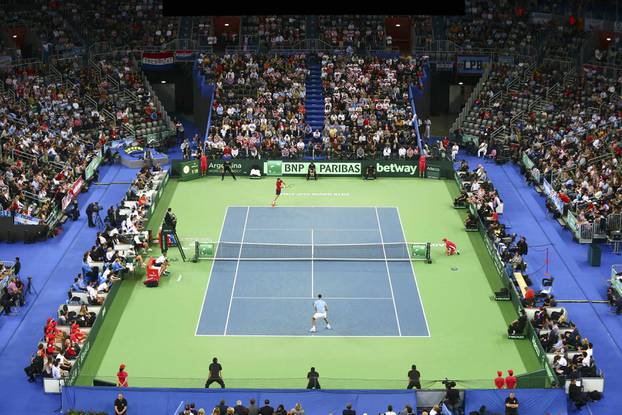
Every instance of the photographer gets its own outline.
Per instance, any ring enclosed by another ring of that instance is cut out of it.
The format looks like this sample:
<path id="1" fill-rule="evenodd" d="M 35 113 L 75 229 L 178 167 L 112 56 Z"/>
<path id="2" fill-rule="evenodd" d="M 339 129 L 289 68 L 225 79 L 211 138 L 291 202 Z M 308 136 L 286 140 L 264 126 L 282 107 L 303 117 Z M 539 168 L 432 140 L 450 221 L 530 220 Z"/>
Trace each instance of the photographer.
<path id="1" fill-rule="evenodd" d="M 317 180 L 317 175 L 315 163 L 311 162 L 308 167 L 307 176 L 307 180 L 311 180 L 309 179 L 312 178 L 315 180 Z"/>
<path id="2" fill-rule="evenodd" d="M 98 202 L 92 202 L 87 206 L 86 211 L 88 222 L 88 226 L 91 227 L 96 227 L 94 218 L 95 216 L 100 214 L 98 212 L 102 209 L 98 204 Z"/>
<path id="3" fill-rule="evenodd" d="M 365 170 L 364 177 L 365 180 L 376 179 L 376 173 L 375 168 L 373 164 L 369 164 L 366 168 Z"/>
<path id="4" fill-rule="evenodd" d="M 456 386 L 456 382 L 446 379 L 442 382 L 446 389 L 445 404 L 452 414 L 459 414 L 461 409 L 460 402 L 460 395 L 458 390 L 453 388 Z"/>

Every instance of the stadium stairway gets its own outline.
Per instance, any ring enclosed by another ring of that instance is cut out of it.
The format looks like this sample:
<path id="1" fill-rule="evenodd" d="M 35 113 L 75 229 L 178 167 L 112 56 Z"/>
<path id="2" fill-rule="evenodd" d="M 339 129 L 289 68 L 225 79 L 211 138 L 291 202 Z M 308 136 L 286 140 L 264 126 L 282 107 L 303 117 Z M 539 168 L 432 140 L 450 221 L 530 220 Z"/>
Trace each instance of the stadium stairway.
<path id="1" fill-rule="evenodd" d="M 308 39 L 315 39 L 319 38 L 318 33 L 318 20 L 317 16 L 308 15 L 306 18 L 306 34 Z"/>
<path id="2" fill-rule="evenodd" d="M 307 67 L 309 70 L 305 84 L 306 89 L 305 104 L 305 120 L 311 127 L 313 131 L 318 130 L 322 133 L 324 126 L 324 100 L 322 83 L 321 78 L 321 64 L 316 56 L 311 56 L 307 58 Z M 309 140 L 305 137 L 305 141 Z"/>
<path id="3" fill-rule="evenodd" d="M 192 37 L 193 25 L 193 18 L 189 16 L 182 16 L 180 19 L 179 29 L 178 34 L 179 39 L 189 39 Z"/>
<path id="4" fill-rule="evenodd" d="M 528 265 L 527 273 L 532 279 L 534 289 L 539 289 L 546 270 L 545 261 L 548 249 L 549 265 L 549 274 L 555 278 L 553 293 L 558 300 L 585 300 L 589 302 L 573 303 L 562 303 L 569 313 L 571 320 L 576 323 L 582 336 L 588 338 L 594 345 L 594 357 L 597 367 L 605 373 L 605 386 L 604 397 L 601 401 L 589 404 L 589 413 L 619 413 L 619 409 L 622 405 L 622 395 L 616 392 L 622 388 L 622 379 L 615 374 L 622 372 L 622 318 L 614 314 L 607 304 L 592 303 L 591 300 L 605 300 L 611 266 L 622 263 L 621 256 L 613 254 L 610 246 L 602 245 L 602 259 L 600 267 L 590 266 L 587 259 L 588 245 L 579 244 L 573 240 L 570 232 L 562 227 L 549 213 L 545 205 L 545 198 L 539 195 L 533 187 L 527 184 L 517 165 L 510 163 L 499 165 L 492 161 L 470 156 L 461 151 L 458 159 L 464 159 L 468 161 L 470 168 L 475 168 L 478 164 L 482 164 L 504 203 L 504 213 L 501 218 L 502 223 L 511 224 L 510 231 L 526 237 L 529 245 L 529 252 L 525 259 Z"/>

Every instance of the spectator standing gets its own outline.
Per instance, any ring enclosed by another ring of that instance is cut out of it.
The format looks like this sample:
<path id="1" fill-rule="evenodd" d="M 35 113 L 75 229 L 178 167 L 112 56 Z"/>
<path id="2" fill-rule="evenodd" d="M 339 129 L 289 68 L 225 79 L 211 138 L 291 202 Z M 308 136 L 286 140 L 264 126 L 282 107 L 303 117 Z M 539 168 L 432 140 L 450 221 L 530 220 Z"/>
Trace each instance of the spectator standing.
<path id="1" fill-rule="evenodd" d="M 221 400 L 216 408 L 219 409 L 220 413 L 223 415 L 224 415 L 227 413 L 228 405 L 226 405 L 224 400 Z"/>
<path id="2" fill-rule="evenodd" d="M 294 408 L 292 408 L 290 412 L 291 414 L 292 415 L 304 415 L 305 412 L 300 403 L 296 403 Z"/>
<path id="3" fill-rule="evenodd" d="M 508 375 L 505 379 L 505 381 L 507 389 L 514 389 L 516 386 L 517 380 L 513 373 L 513 370 L 509 369 L 511 370 L 508 370 Z"/>
<path id="4" fill-rule="evenodd" d="M 321 389 L 321 387 L 319 383 L 319 373 L 314 369 L 316 368 L 312 367 L 311 368 L 307 375 L 308 382 L 307 387 L 307 389 Z"/>
<path id="5" fill-rule="evenodd" d="M 127 412 L 127 408 L 128 404 L 126 399 L 124 398 L 123 394 L 119 393 L 117 398 L 114 403 L 115 413 L 115 415 L 126 415 Z"/>
<path id="6" fill-rule="evenodd" d="M 431 121 L 428 117 L 424 122 L 425 126 L 425 138 L 429 139 L 430 138 L 431 126 Z"/>
<path id="7" fill-rule="evenodd" d="M 417 370 L 416 365 L 412 365 L 411 368 L 412 369 L 408 372 L 408 376 L 409 382 L 407 386 L 407 389 L 411 389 L 416 386 L 416 389 L 421 389 L 420 376 L 420 372 Z"/>
<path id="8" fill-rule="evenodd" d="M 251 399 L 250 402 L 248 409 L 248 415 L 258 415 L 259 413 L 259 408 L 257 407 L 255 399 Z"/>
<path id="9" fill-rule="evenodd" d="M 520 240 L 517 242 L 516 247 L 518 251 L 518 253 L 522 256 L 524 256 L 528 254 L 528 245 L 524 236 L 521 236 Z"/>
<path id="10" fill-rule="evenodd" d="M 409 405 L 405 405 L 404 409 L 398 414 L 401 415 L 416 415 L 416 414 L 413 410 L 413 408 Z"/>
<path id="11" fill-rule="evenodd" d="M 514 393 L 510 393 L 508 397 L 505 401 L 505 415 L 518 415 L 518 411 L 519 403 L 517 398 L 516 398 Z"/>
<path id="12" fill-rule="evenodd" d="M 274 409 L 271 405 L 270 407 L 270 402 L 267 398 L 264 402 L 264 406 L 259 409 L 258 414 L 261 415 L 273 415 L 274 413 Z"/>
<path id="13" fill-rule="evenodd" d="M 21 264 L 20 259 L 21 258 L 17 257 L 15 258 L 15 262 L 12 268 L 13 272 L 16 276 L 18 276 L 21 269 Z"/>
<path id="14" fill-rule="evenodd" d="M 388 405 L 387 412 L 386 410 L 385 415 L 397 415 L 393 410 L 393 409 L 392 405 Z"/>
<path id="15" fill-rule="evenodd" d="M 497 371 L 497 376 L 494 380 L 494 383 L 497 389 L 503 389 L 503 388 L 505 385 L 505 378 L 504 380 L 502 371 Z"/>
<path id="16" fill-rule="evenodd" d="M 222 366 L 218 362 L 218 358 L 214 357 L 209 367 L 209 376 L 204 387 L 208 389 L 210 385 L 215 382 L 219 384 L 221 388 L 225 388 L 224 382 L 222 378 Z"/>
<path id="17" fill-rule="evenodd" d="M 236 406 L 234 408 L 234 414 L 237 415 L 247 415 L 248 413 L 248 408 L 247 408 L 243 405 L 241 400 L 237 400 L 236 402 Z"/>
<path id="18" fill-rule="evenodd" d="M 352 409 L 352 405 L 353 404 L 349 403 L 345 406 L 347 407 L 342 411 L 342 415 L 356 415 L 356 411 Z"/>

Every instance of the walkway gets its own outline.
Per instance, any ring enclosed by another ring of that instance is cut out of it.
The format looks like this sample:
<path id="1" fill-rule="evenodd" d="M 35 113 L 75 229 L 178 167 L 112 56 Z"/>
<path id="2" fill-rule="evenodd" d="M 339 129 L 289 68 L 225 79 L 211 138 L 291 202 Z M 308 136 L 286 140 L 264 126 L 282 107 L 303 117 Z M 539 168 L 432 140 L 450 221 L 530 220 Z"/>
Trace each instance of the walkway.
<path id="1" fill-rule="evenodd" d="M 129 187 L 128 183 L 111 185 L 92 185 L 88 192 L 77 197 L 82 216 L 75 222 L 67 222 L 61 235 L 41 243 L 26 245 L 20 243 L 10 244 L 0 243 L 0 259 L 10 260 L 17 256 L 21 257 L 22 267 L 21 276 L 31 275 L 33 284 L 39 295 L 27 297 L 27 305 L 19 309 L 20 314 L 13 316 L 0 316 L 0 382 L 6 395 L 0 402 L 0 414 L 48 414 L 57 413 L 60 406 L 60 396 L 44 394 L 41 381 L 32 384 L 28 383 L 23 369 L 36 349 L 37 342 L 41 339 L 43 325 L 47 317 L 55 317 L 55 312 L 60 304 L 65 302 L 68 289 L 75 275 L 80 272 L 83 253 L 93 245 L 97 230 L 88 227 L 85 212 L 86 205 L 96 200 L 106 209 L 112 204 L 118 204 Z M 130 182 L 136 175 L 137 170 L 124 168 L 117 165 L 100 167 L 100 182 Z"/>
<path id="2" fill-rule="evenodd" d="M 612 263 L 622 263 L 622 256 L 612 254 L 610 246 L 602 246 L 603 254 L 601 267 L 590 267 L 587 258 L 587 245 L 581 245 L 573 241 L 571 233 L 563 228 L 548 212 L 545 206 L 545 199 L 537 193 L 533 187 L 527 185 L 518 167 L 512 163 L 501 165 L 466 155 L 470 168 L 475 168 L 478 163 L 483 163 L 490 179 L 499 193 L 504 203 L 504 213 L 501 222 L 512 225 L 509 231 L 525 236 L 529 245 L 529 253 L 525 259 L 528 264 L 527 273 L 531 278 L 537 290 L 540 286 L 540 281 L 546 269 L 545 262 L 547 250 L 549 258 L 549 274 L 555 278 L 553 292 L 558 300 L 606 300 L 607 283 Z M 618 392 L 622 386 L 622 379 L 618 379 L 617 374 L 622 373 L 622 317 L 614 315 L 606 304 L 578 303 L 564 303 L 571 320 L 576 323 L 583 337 L 587 337 L 594 345 L 594 355 L 596 364 L 605 373 L 605 399 L 589 406 L 594 413 L 616 413 L 622 405 L 622 397 Z"/>

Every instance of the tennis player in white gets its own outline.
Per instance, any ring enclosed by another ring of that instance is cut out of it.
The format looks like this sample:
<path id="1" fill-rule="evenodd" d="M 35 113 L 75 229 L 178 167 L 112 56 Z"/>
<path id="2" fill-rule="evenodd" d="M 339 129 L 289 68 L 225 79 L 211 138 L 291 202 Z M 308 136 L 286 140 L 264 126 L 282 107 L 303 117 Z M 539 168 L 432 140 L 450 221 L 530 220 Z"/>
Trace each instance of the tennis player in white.
<path id="1" fill-rule="evenodd" d="M 317 332 L 316 323 L 317 319 L 323 318 L 326 323 L 326 329 L 331 330 L 332 328 L 328 321 L 327 316 L 328 307 L 326 302 L 322 299 L 322 295 L 318 293 L 318 299 L 314 303 L 314 313 L 312 317 L 312 326 L 309 331 L 313 333 Z"/>

